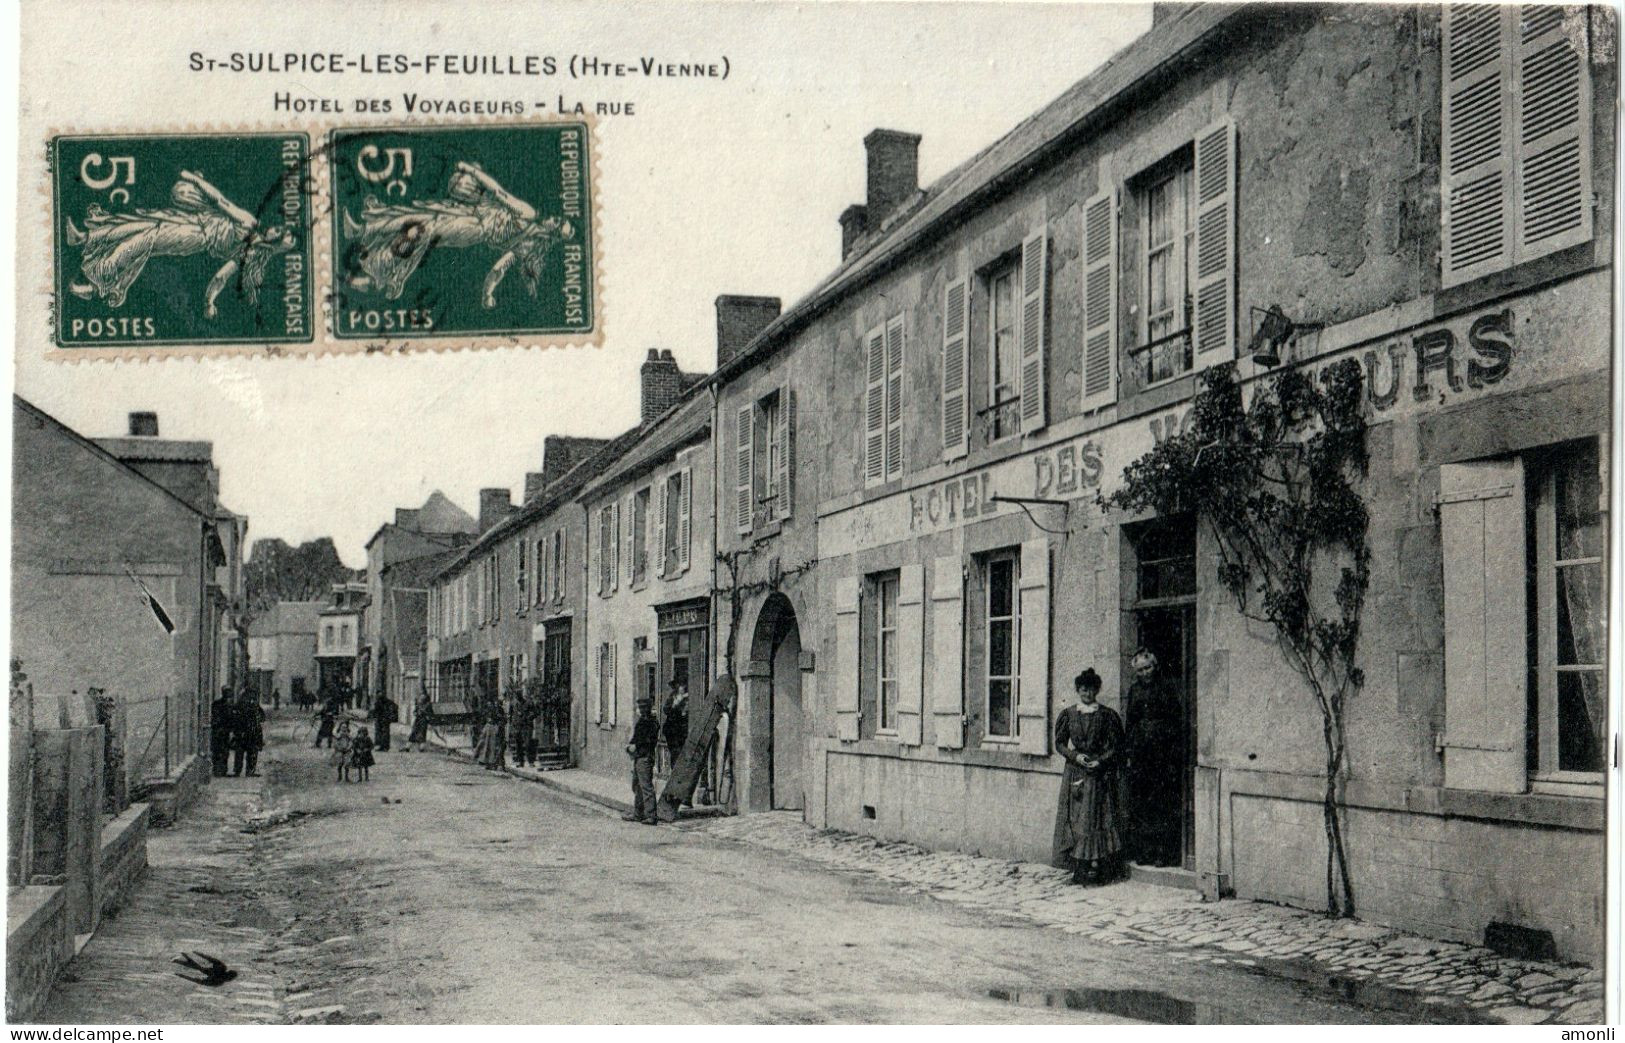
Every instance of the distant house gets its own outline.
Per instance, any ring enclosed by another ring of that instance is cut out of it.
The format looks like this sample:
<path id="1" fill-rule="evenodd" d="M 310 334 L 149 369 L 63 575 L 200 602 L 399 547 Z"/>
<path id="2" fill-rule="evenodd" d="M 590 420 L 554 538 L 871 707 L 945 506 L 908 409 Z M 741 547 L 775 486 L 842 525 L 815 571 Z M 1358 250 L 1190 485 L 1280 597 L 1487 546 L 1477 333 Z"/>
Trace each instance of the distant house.
<path id="1" fill-rule="evenodd" d="M 356 672 L 361 618 L 366 601 L 366 583 L 357 581 L 333 584 L 331 601 L 318 612 L 316 658 L 318 673 L 318 696 L 323 699 L 335 696 L 348 700 L 357 688 Z"/>
<path id="2" fill-rule="evenodd" d="M 307 692 L 314 697 L 318 684 L 318 670 L 316 662 L 317 639 L 324 602 L 309 601 L 293 602 L 284 601 L 252 623 L 248 632 L 250 686 L 261 701 L 268 701 L 273 691 L 280 694 L 284 703 L 299 705 L 301 694 Z"/>

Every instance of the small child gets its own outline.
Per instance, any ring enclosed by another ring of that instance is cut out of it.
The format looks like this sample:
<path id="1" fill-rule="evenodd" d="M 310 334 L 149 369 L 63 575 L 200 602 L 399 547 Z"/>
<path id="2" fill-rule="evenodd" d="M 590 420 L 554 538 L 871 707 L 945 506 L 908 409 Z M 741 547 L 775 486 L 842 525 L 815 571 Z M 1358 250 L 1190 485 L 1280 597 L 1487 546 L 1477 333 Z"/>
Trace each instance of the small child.
<path id="1" fill-rule="evenodd" d="M 364 725 L 357 729 L 351 748 L 351 765 L 357 770 L 357 781 L 363 782 L 368 781 L 369 769 L 374 763 L 373 751 L 374 747 L 368 730 Z"/>
<path id="2" fill-rule="evenodd" d="M 350 721 L 344 720 L 339 723 L 333 741 L 330 759 L 337 769 L 337 782 L 350 782 L 349 771 L 351 766 L 353 741 L 350 731 Z"/>

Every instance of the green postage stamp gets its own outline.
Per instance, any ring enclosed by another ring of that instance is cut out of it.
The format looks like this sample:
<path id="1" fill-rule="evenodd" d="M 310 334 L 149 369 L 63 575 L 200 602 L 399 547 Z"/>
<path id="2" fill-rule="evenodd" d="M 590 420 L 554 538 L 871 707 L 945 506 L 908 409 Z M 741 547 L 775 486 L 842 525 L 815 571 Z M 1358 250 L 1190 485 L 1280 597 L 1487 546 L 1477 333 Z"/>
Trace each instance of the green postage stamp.
<path id="1" fill-rule="evenodd" d="M 309 182 L 310 138 L 303 132 L 57 136 L 50 143 L 53 203 L 55 341 L 63 349 L 262 344 L 294 344 L 313 341 L 313 281 Z"/>
<path id="2" fill-rule="evenodd" d="M 581 340 L 598 331 L 589 129 L 587 123 L 548 123 L 333 130 L 327 148 L 331 178 L 331 334 L 340 341 L 383 341 L 449 338 L 519 343 L 534 338 Z"/>

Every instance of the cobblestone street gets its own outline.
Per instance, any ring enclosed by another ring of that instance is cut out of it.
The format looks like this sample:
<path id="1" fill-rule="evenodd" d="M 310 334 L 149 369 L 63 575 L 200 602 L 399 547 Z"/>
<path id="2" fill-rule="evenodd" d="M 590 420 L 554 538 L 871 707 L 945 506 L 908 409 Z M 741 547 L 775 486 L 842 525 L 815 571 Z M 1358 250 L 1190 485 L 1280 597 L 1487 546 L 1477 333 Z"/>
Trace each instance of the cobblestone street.
<path id="1" fill-rule="evenodd" d="M 52 996 L 42 1020 L 60 1023 L 533 1023 L 1225 1022 L 1376 1023 L 1496 1021 L 1553 1015 L 1581 1021 L 1596 990 L 1594 974 L 1513 964 L 1458 946 L 1429 954 L 1382 931 L 1234 901 L 1205 907 L 1189 892 L 1135 883 L 1081 892 L 1047 868 L 915 850 L 813 831 L 784 814 L 701 821 L 650 829 L 559 791 L 436 754 L 383 753 L 368 784 L 335 785 L 325 758 L 284 718 L 273 721 L 264 780 L 217 779 L 177 827 L 154 834 L 151 873 L 122 912 L 101 927 Z M 214 990 L 182 981 L 169 961 L 183 948 L 219 955 L 240 977 Z M 1387 987 L 1389 966 L 1460 977 L 1421 991 Z M 1291 953 L 1326 956 L 1311 975 Z"/>

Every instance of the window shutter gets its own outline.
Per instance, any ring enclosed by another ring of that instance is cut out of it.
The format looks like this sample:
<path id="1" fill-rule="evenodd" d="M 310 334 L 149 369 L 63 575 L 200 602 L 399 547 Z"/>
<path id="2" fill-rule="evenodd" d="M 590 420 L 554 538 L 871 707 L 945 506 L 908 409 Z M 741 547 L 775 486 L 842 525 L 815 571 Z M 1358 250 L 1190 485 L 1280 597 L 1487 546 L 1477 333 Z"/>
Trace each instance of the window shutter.
<path id="1" fill-rule="evenodd" d="M 691 563 L 692 524 L 692 468 L 684 467 L 681 472 L 679 510 L 679 568 L 681 572 L 687 572 Z"/>
<path id="2" fill-rule="evenodd" d="M 837 578 L 835 585 L 835 701 L 837 738 L 842 741 L 856 741 L 859 737 L 860 704 L 858 682 L 859 614 L 859 579 L 856 575 Z"/>
<path id="3" fill-rule="evenodd" d="M 887 323 L 885 337 L 886 370 L 885 463 L 885 478 L 889 480 L 901 475 L 903 468 L 902 416 L 903 374 L 905 329 L 903 315 L 896 315 Z"/>
<path id="4" fill-rule="evenodd" d="M 1084 294 L 1083 410 L 1088 411 L 1114 403 L 1117 397 L 1117 279 L 1118 257 L 1116 235 L 1118 199 L 1114 189 L 1108 189 L 1089 200 L 1084 206 Z"/>
<path id="5" fill-rule="evenodd" d="M 1582 34 L 1574 41 L 1564 27 L 1564 6 L 1527 4 L 1509 10 L 1519 12 L 1513 81 L 1513 97 L 1516 116 L 1517 212 L 1516 261 L 1523 262 L 1589 240 L 1592 234 L 1591 199 L 1591 101 L 1587 51 Z"/>
<path id="6" fill-rule="evenodd" d="M 595 706 L 595 723 L 603 724 L 605 717 L 605 701 L 603 693 L 603 679 L 606 656 L 606 645 L 600 644 L 597 651 L 597 655 L 593 656 L 589 680 L 589 689 L 593 694 Z"/>
<path id="7" fill-rule="evenodd" d="M 1235 126 L 1225 119 L 1205 129 L 1196 140 L 1194 166 L 1196 201 L 1194 323 L 1194 368 L 1199 369 L 1233 359 L 1235 348 L 1236 279 L 1236 195 L 1235 174 L 1237 159 Z"/>
<path id="8" fill-rule="evenodd" d="M 742 535 L 747 535 L 752 531 L 754 516 L 754 491 L 753 450 L 755 405 L 749 404 L 739 408 L 736 415 L 735 434 L 736 458 L 735 480 L 736 494 L 736 531 Z"/>
<path id="9" fill-rule="evenodd" d="M 885 333 L 883 324 L 868 332 L 866 358 L 867 382 L 865 413 L 864 474 L 865 484 L 876 484 L 884 481 L 885 405 L 886 364 L 885 357 Z"/>
<path id="10" fill-rule="evenodd" d="M 618 665 L 617 658 L 618 646 L 612 641 L 609 645 L 609 668 L 610 674 L 609 697 L 609 722 L 612 726 L 616 724 L 618 719 L 619 689 L 618 684 Z"/>
<path id="11" fill-rule="evenodd" d="M 1046 229 L 1041 228 L 1023 241 L 1021 252 L 1021 306 L 1019 331 L 1021 395 L 1021 431 L 1031 433 L 1044 427 L 1046 422 L 1046 379 L 1045 316 L 1047 265 L 1047 246 Z"/>
<path id="12" fill-rule="evenodd" d="M 534 588 L 531 593 L 531 597 L 534 604 L 541 605 L 546 598 L 548 589 L 548 566 L 546 553 L 548 541 L 544 538 L 536 541 L 534 547 Z"/>
<path id="13" fill-rule="evenodd" d="M 944 290 L 944 331 L 941 393 L 943 453 L 945 460 L 954 460 L 968 453 L 968 402 L 966 380 L 968 361 L 968 282 L 964 277 L 948 282 Z"/>
<path id="14" fill-rule="evenodd" d="M 920 746 L 923 738 L 923 649 L 925 612 L 924 599 L 924 565 L 904 565 L 900 571 L 898 594 L 898 679 L 899 683 L 898 726 L 899 743 L 906 745 Z"/>
<path id="15" fill-rule="evenodd" d="M 1517 8 L 1495 4 L 1471 5 L 1448 4 L 1443 10 L 1442 115 L 1442 283 L 1448 287 L 1508 267 L 1512 259 L 1512 143 L 1513 101 L 1510 88 L 1513 25 Z"/>
<path id="16" fill-rule="evenodd" d="M 781 521 L 790 517 L 793 503 L 795 416 L 795 398 L 793 390 L 786 384 L 780 388 L 779 395 L 778 426 L 777 439 L 779 447 L 776 482 L 777 488 L 777 501 L 775 507 L 775 518 Z"/>
<path id="17" fill-rule="evenodd" d="M 558 567 L 555 571 L 554 578 L 555 587 L 554 592 L 555 599 L 562 601 L 564 594 L 564 581 L 568 566 L 568 529 L 562 529 L 559 533 L 559 545 L 560 549 Z"/>
<path id="18" fill-rule="evenodd" d="M 1445 681 L 1445 784 L 1452 788 L 1519 793 L 1525 789 L 1527 657 L 1524 587 L 1526 555 L 1523 470 L 1521 458 L 1442 465 L 1439 507 L 1444 584 Z"/>
<path id="19" fill-rule="evenodd" d="M 939 748 L 958 749 L 964 745 L 963 611 L 964 568 L 957 556 L 936 557 L 933 566 L 930 610 L 932 634 L 932 705 L 935 742 Z"/>
<path id="20" fill-rule="evenodd" d="M 655 528 L 656 534 L 655 545 L 653 552 L 655 559 L 655 574 L 663 579 L 666 574 L 666 558 L 667 524 L 666 518 L 668 481 L 663 476 L 656 484 L 655 506 L 656 516 Z"/>
<path id="21" fill-rule="evenodd" d="M 607 570 L 609 590 L 613 592 L 619 588 L 620 545 L 621 521 L 619 501 L 609 504 L 610 526 L 607 550 L 609 561 Z"/>
<path id="22" fill-rule="evenodd" d="M 588 537 L 590 548 L 590 571 L 599 596 L 605 595 L 606 591 L 602 569 L 604 524 L 604 509 L 600 508 L 596 515 L 596 525 L 589 525 Z M 593 529 L 598 530 L 594 534 Z"/>
<path id="23" fill-rule="evenodd" d="M 630 589 L 635 575 L 635 533 L 636 525 L 635 500 L 636 492 L 627 496 L 624 504 L 623 515 L 624 572 L 627 585 Z"/>
<path id="24" fill-rule="evenodd" d="M 1041 538 L 1025 542 L 1021 545 L 1019 591 L 1019 683 L 1017 703 L 1018 748 L 1023 753 L 1043 756 L 1049 753 L 1048 732 L 1049 716 L 1049 579 L 1050 549 L 1047 539 Z"/>

